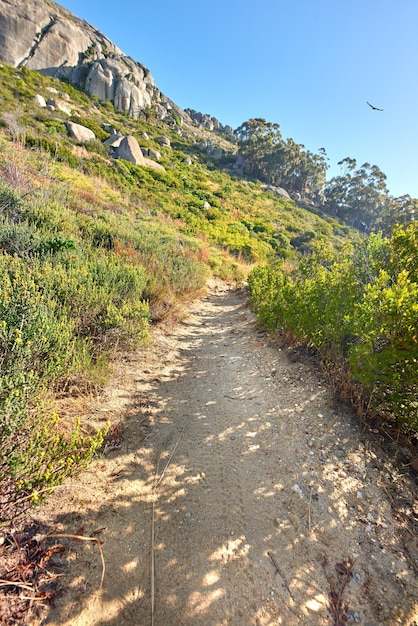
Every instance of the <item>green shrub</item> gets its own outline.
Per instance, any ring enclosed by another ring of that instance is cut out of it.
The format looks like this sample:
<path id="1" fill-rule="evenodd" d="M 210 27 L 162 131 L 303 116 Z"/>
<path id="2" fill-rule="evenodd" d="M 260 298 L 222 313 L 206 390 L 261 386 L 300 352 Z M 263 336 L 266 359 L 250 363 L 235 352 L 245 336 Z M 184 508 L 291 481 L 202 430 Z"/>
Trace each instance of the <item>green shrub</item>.
<path id="1" fill-rule="evenodd" d="M 365 403 L 359 410 L 367 410 L 393 422 L 398 426 L 418 430 L 418 292 L 416 252 L 418 239 L 418 225 L 412 224 L 408 228 L 396 227 L 392 239 L 384 239 L 379 235 L 372 235 L 365 244 L 347 248 L 338 255 L 319 249 L 311 256 L 302 260 L 292 272 L 283 265 L 256 268 L 250 275 L 249 280 L 253 306 L 260 320 L 267 328 L 289 332 L 300 341 L 315 348 L 325 363 L 345 376 L 347 383 L 362 388 L 361 394 L 354 394 Z"/>
<path id="2" fill-rule="evenodd" d="M 29 492 L 33 501 L 37 501 L 40 492 L 58 483 L 78 465 L 87 463 L 96 448 L 101 445 L 103 431 L 92 437 L 81 437 L 76 426 L 66 437 L 57 430 L 57 417 L 45 411 L 41 402 L 46 387 L 54 384 L 71 366 L 74 352 L 73 325 L 65 310 L 56 302 L 51 294 L 41 289 L 36 283 L 27 264 L 20 259 L 3 253 L 0 257 L 0 470 L 0 482 L 3 488 L 8 483 L 7 489 Z"/>

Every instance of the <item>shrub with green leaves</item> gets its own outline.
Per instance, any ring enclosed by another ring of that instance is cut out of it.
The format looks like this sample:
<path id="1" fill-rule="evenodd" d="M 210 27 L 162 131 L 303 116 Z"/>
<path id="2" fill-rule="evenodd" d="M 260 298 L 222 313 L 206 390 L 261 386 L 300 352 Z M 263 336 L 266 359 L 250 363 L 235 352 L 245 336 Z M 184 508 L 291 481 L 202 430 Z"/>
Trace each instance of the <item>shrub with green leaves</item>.
<path id="1" fill-rule="evenodd" d="M 336 367 L 345 373 L 346 383 L 358 386 L 362 389 L 361 395 L 369 412 L 402 426 L 418 431 L 418 291 L 416 255 L 418 226 L 413 224 L 406 228 L 396 227 L 390 240 L 372 234 L 364 244 L 348 247 L 339 254 L 319 249 L 312 256 L 303 259 L 291 270 L 284 264 L 254 269 L 249 278 L 253 306 L 261 323 L 271 330 L 278 329 L 313 347 L 328 366 Z"/>
<path id="2" fill-rule="evenodd" d="M 77 426 L 64 436 L 57 429 L 57 418 L 42 406 L 46 388 L 54 384 L 72 365 L 74 354 L 74 326 L 65 309 L 57 302 L 49 291 L 40 288 L 26 263 L 3 252 L 0 256 L 0 471 L 0 484 L 9 494 L 11 502 L 16 502 L 15 490 L 22 491 L 22 497 L 29 493 L 33 502 L 37 501 L 41 492 L 58 483 L 70 472 L 71 468 L 87 462 L 103 439 L 104 431 L 90 437 L 81 436 Z"/>

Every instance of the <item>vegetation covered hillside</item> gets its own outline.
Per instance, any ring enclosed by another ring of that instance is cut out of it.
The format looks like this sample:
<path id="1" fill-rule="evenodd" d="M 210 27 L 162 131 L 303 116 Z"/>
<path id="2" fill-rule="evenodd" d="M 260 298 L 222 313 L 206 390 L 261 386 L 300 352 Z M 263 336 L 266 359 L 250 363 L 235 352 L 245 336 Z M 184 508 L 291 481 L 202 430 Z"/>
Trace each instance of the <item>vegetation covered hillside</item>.
<path id="1" fill-rule="evenodd" d="M 108 425 L 99 432 L 91 432 L 88 424 L 69 423 L 57 414 L 54 398 L 76 388 L 81 393 L 99 388 L 107 378 L 109 358 L 116 349 L 131 349 L 147 340 L 149 325 L 175 313 L 183 302 L 198 292 L 211 274 L 232 281 L 242 280 L 254 265 L 284 259 L 289 263 L 321 246 L 337 252 L 354 233 L 330 217 L 325 219 L 267 191 L 261 183 L 241 180 L 226 173 L 229 143 L 223 140 L 224 161 L 213 160 L 201 146 L 209 135 L 194 127 L 180 127 L 180 121 L 161 122 L 148 110 L 138 121 L 114 110 L 111 104 L 93 99 L 78 89 L 31 71 L 2 66 L 0 72 L 2 111 L 0 141 L 0 270 L 1 274 L 0 325 L 0 474 L 3 518 L 9 518 L 44 495 L 70 473 L 88 462 L 106 437 Z M 157 169 L 113 158 L 112 150 L 103 144 L 112 131 L 136 137 L 141 147 L 160 153 Z M 79 142 L 69 137 L 67 124 L 69 120 L 93 130 L 96 139 Z M 40 107 L 36 95 L 54 104 Z M 161 145 L 160 136 L 170 140 Z"/>
<path id="2" fill-rule="evenodd" d="M 199 293 L 210 275 L 236 282 L 248 277 L 254 307 L 264 325 L 287 336 L 288 340 L 313 348 L 327 366 L 340 393 L 352 401 L 360 412 L 403 428 L 417 430 L 417 345 L 418 293 L 416 263 L 417 223 L 396 227 L 393 234 L 364 236 L 315 209 L 277 195 L 258 179 L 244 180 L 232 174 L 237 146 L 226 137 L 181 120 L 174 113 L 162 122 L 150 108 L 136 120 L 68 84 L 28 70 L 1 66 L 0 73 L 2 112 L 0 123 L 0 415 L 2 518 L 8 520 L 40 499 L 66 476 L 88 463 L 105 439 L 109 425 L 94 433 L 88 424 L 61 419 L 54 400 L 76 390 L 81 394 L 99 389 L 106 380 L 112 355 L 118 349 L 129 350 L 147 341 L 150 325 L 179 312 L 183 302 Z M 156 159 L 140 165 L 117 157 L 106 139 L 117 134 L 136 138 L 144 153 Z M 76 140 L 69 135 L 69 121 L 91 130 L 90 139 Z M 207 149 L 208 144 L 222 148 L 222 158 Z"/>

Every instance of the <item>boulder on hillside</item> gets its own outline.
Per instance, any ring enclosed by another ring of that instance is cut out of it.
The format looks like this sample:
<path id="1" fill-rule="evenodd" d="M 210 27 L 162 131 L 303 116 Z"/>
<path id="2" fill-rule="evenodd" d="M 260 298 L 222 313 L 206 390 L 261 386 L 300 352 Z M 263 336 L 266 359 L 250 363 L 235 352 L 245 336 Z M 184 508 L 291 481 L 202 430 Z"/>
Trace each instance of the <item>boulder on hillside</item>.
<path id="1" fill-rule="evenodd" d="M 220 148 L 214 148 L 211 153 L 210 156 L 215 159 L 218 160 L 222 158 L 223 156 L 223 150 Z"/>
<path id="2" fill-rule="evenodd" d="M 166 171 L 164 167 L 159 163 L 155 162 L 155 161 L 148 158 L 144 157 L 144 163 L 146 166 L 147 167 L 160 171 Z"/>
<path id="3" fill-rule="evenodd" d="M 119 148 L 120 144 L 124 137 L 122 134 L 118 133 L 114 133 L 103 142 L 106 146 L 114 148 Z"/>
<path id="4" fill-rule="evenodd" d="M 165 136 L 161 136 L 157 141 L 162 145 L 165 146 L 170 147 L 171 145 L 170 139 L 169 138 Z"/>
<path id="5" fill-rule="evenodd" d="M 122 140 L 116 151 L 116 157 L 122 159 L 126 160 L 133 163 L 137 165 L 146 165 L 145 160 L 140 147 L 135 137 L 131 136 L 125 136 Z"/>
<path id="6" fill-rule="evenodd" d="M 277 196 L 279 197 L 283 197 L 291 201 L 291 197 L 288 192 L 284 189 L 283 188 L 271 185 L 268 185 L 265 189 L 265 191 L 269 191 L 273 193 Z"/>
<path id="7" fill-rule="evenodd" d="M 47 106 L 46 103 L 45 99 L 42 95 L 38 94 L 37 93 L 34 97 L 34 101 L 36 105 L 42 108 L 44 108 Z"/>
<path id="8" fill-rule="evenodd" d="M 147 156 L 151 159 L 155 161 L 159 161 L 161 158 L 161 153 L 158 151 L 151 148 L 148 149 L 148 154 Z"/>
<path id="9" fill-rule="evenodd" d="M 47 103 L 48 106 L 52 108 L 52 110 L 58 110 L 69 116 L 72 114 L 72 110 L 70 106 L 67 104 L 59 100 L 51 98 L 48 98 Z"/>
<path id="10" fill-rule="evenodd" d="M 117 134 L 117 130 L 111 124 L 107 123 L 102 123 L 102 127 L 104 131 L 111 135 Z"/>
<path id="11" fill-rule="evenodd" d="M 96 139 L 94 132 L 82 125 L 71 122 L 65 122 L 69 133 L 72 138 L 81 143 L 89 142 Z"/>

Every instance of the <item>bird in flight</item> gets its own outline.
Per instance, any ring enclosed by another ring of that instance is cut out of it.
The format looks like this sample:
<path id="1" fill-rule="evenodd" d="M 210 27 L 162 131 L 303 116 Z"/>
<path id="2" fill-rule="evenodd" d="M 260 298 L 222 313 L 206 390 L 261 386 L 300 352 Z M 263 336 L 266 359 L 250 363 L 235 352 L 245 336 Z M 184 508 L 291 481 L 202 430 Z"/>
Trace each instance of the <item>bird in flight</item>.
<path id="1" fill-rule="evenodd" d="M 369 106 L 370 107 L 374 110 L 379 111 L 383 111 L 383 109 L 379 108 L 375 106 L 374 106 L 368 102 L 367 103 Z"/>

